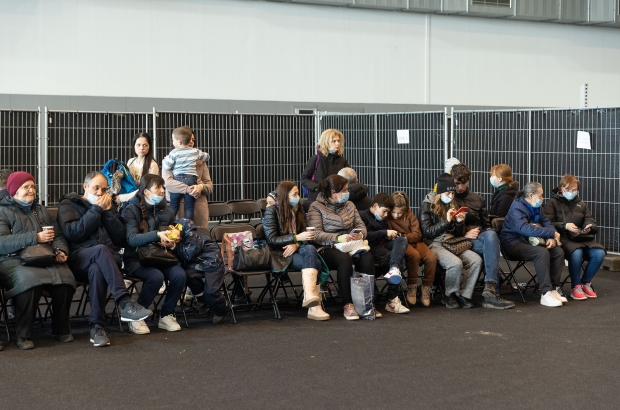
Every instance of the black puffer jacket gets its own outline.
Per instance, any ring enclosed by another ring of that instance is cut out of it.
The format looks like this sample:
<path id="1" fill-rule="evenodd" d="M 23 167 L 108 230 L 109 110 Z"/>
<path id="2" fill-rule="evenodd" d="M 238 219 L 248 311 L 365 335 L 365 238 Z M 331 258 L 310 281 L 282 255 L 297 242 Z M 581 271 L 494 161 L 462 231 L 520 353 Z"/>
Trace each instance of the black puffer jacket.
<path id="1" fill-rule="evenodd" d="M 318 194 L 315 190 L 317 189 L 318 183 L 322 181 L 327 177 L 334 174 L 337 174 L 340 170 L 349 166 L 347 159 L 337 154 L 330 154 L 326 156 L 317 149 L 317 154 L 309 159 L 301 176 L 301 183 L 308 191 L 308 197 L 309 201 L 315 201 Z M 317 166 L 317 155 L 320 156 Z M 312 178 L 313 173 L 315 173 L 315 177 L 313 181 Z M 315 171 L 315 164 L 316 168 L 316 174 Z"/>
<path id="2" fill-rule="evenodd" d="M 492 229 L 490 222 L 489 215 L 486 206 L 486 202 L 482 196 L 467 189 L 466 191 L 461 194 L 455 193 L 454 200 L 458 208 L 464 206 L 468 207 L 466 218 L 464 222 L 465 227 L 464 230 L 465 233 L 474 228 L 480 227 L 482 231 Z"/>
<path id="3" fill-rule="evenodd" d="M 605 249 L 602 245 L 595 241 L 595 234 L 599 231 L 596 223 L 586 203 L 581 200 L 579 196 L 570 201 L 560 195 L 557 188 L 551 191 L 551 197 L 545 204 L 543 209 L 545 215 L 553 224 L 556 230 L 561 236 L 562 247 L 566 256 L 570 255 L 575 250 L 582 247 Z M 574 223 L 580 230 L 591 223 L 591 231 L 586 235 L 582 234 L 575 236 L 566 229 L 566 223 Z"/>
<path id="4" fill-rule="evenodd" d="M 433 202 L 436 195 L 435 193 L 428 193 L 421 206 L 420 217 L 420 225 L 426 245 L 432 243 L 435 239 L 444 234 L 451 234 L 457 237 L 461 237 L 464 236 L 464 223 L 458 223 L 454 220 L 450 222 L 441 219 L 432 211 L 430 207 Z"/>
<path id="5" fill-rule="evenodd" d="M 17 204 L 10 196 L 0 200 L 0 286 L 5 289 L 5 297 L 9 299 L 34 287 L 44 285 L 57 285 L 66 284 L 76 288 L 76 283 L 72 273 L 66 264 L 57 264 L 47 267 L 22 266 L 19 252 L 28 246 L 37 245 L 37 232 L 41 231 L 41 226 L 54 226 L 55 237 L 52 243 L 52 248 L 59 250 L 68 255 L 69 251 L 67 243 L 56 223 L 48 212 L 46 208 L 38 204 L 28 207 Z"/>
<path id="6" fill-rule="evenodd" d="M 505 217 L 509 211 L 510 207 L 516 196 L 518 189 L 518 182 L 513 182 L 513 184 L 504 188 L 500 190 L 496 189 L 492 197 L 491 202 L 490 215 L 494 217 Z"/>
<path id="7" fill-rule="evenodd" d="M 280 219 L 278 208 L 278 206 L 270 206 L 265 211 L 263 219 L 263 228 L 267 243 L 272 251 L 283 251 L 284 246 L 295 243 L 292 233 L 281 234 Z"/>
<path id="8" fill-rule="evenodd" d="M 127 245 L 123 257 L 128 274 L 131 274 L 141 266 L 137 255 L 136 248 L 151 243 L 156 243 L 160 241 L 157 232 L 163 230 L 169 230 L 168 226 L 174 224 L 175 218 L 174 212 L 167 206 L 167 202 L 165 198 L 157 205 L 150 205 L 146 204 L 146 221 L 149 227 L 149 232 L 145 233 L 140 233 L 140 225 L 142 218 L 140 199 L 135 195 L 124 210 L 124 218 L 126 226 L 126 237 Z"/>
<path id="9" fill-rule="evenodd" d="M 69 243 L 70 255 L 79 250 L 101 244 L 108 246 L 112 252 L 118 252 L 125 244 L 125 226 L 118 212 L 113 207 L 106 211 L 97 205 L 92 205 L 75 192 L 67 195 L 61 200 L 58 210 L 58 222 L 63 233 Z"/>

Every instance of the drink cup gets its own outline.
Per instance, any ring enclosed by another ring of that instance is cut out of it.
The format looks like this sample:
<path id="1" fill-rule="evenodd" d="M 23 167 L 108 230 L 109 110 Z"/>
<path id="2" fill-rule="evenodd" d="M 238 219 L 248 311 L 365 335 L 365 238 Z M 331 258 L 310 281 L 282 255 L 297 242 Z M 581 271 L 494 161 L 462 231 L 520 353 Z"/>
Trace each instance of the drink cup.
<path id="1" fill-rule="evenodd" d="M 43 225 L 42 230 L 46 231 L 47 230 L 53 230 L 53 226 L 44 226 Z"/>

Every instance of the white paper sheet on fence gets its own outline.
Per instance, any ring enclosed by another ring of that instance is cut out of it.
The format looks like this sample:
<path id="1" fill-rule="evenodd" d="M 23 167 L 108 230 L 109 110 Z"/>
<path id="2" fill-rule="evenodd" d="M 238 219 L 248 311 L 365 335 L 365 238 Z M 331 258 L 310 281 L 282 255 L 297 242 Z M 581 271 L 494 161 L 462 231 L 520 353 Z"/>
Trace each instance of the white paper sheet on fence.
<path id="1" fill-rule="evenodd" d="M 408 129 L 406 130 L 397 130 L 397 140 L 398 144 L 409 144 L 410 142 L 409 135 L 409 131 Z"/>
<path id="2" fill-rule="evenodd" d="M 591 143 L 590 134 L 587 132 L 582 131 L 578 131 L 577 138 L 577 148 L 586 149 L 591 150 Z"/>

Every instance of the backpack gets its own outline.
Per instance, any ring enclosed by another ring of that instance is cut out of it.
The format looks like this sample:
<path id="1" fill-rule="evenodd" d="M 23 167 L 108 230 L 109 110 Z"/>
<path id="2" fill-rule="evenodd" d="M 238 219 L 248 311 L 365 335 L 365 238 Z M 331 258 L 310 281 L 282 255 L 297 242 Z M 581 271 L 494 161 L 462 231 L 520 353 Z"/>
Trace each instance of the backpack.
<path id="1" fill-rule="evenodd" d="M 138 186 L 131 175 L 125 163 L 114 158 L 107 161 L 101 172 L 107 179 L 109 188 L 108 192 L 112 195 L 125 194 L 138 190 Z"/>
<path id="2" fill-rule="evenodd" d="M 316 170 L 318 166 L 320 159 L 320 153 L 318 150 L 319 147 L 317 145 L 317 157 L 314 171 L 311 177 L 311 180 L 315 181 Z M 307 198 L 308 198 L 309 191 L 308 190 L 305 186 L 302 186 L 302 197 Z"/>

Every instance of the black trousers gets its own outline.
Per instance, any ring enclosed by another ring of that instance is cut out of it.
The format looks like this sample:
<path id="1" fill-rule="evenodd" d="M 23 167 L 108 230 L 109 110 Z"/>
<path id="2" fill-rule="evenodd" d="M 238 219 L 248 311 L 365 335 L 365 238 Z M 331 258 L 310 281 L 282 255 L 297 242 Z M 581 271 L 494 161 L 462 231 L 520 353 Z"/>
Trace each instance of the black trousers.
<path id="1" fill-rule="evenodd" d="M 350 281 L 353 271 L 353 265 L 355 265 L 356 272 L 371 275 L 375 275 L 375 263 L 373 255 L 369 253 L 365 253 L 354 260 L 348 253 L 342 252 L 335 248 L 324 249 L 321 255 L 330 270 L 337 270 L 337 279 L 340 296 L 345 304 L 352 303 L 351 292 L 351 285 Z"/>
<path id="2" fill-rule="evenodd" d="M 506 256 L 511 259 L 532 261 L 535 267 L 538 283 L 542 296 L 547 292 L 552 290 L 560 284 L 562 271 L 564 263 L 564 253 L 561 247 L 557 246 L 551 249 L 547 249 L 542 246 L 535 246 L 524 243 L 518 243 L 505 250 Z"/>
<path id="3" fill-rule="evenodd" d="M 59 336 L 63 335 L 67 335 L 71 332 L 69 324 L 69 311 L 75 289 L 69 285 L 42 285 L 30 289 L 13 297 L 13 302 L 15 306 L 16 322 L 16 336 L 19 338 L 32 338 L 33 325 L 37 310 L 43 291 L 47 291 L 51 297 L 51 305 L 52 333 Z"/>

